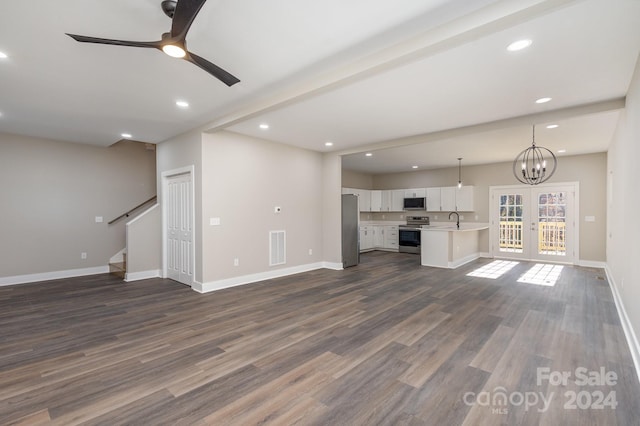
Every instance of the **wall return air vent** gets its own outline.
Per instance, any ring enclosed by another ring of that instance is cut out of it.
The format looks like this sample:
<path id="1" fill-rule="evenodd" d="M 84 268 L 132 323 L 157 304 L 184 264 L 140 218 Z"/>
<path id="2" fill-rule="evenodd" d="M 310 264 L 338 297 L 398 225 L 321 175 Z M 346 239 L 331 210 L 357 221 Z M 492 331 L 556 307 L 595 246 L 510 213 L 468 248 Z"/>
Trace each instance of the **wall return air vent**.
<path id="1" fill-rule="evenodd" d="M 272 266 L 281 265 L 286 263 L 286 233 L 283 229 L 282 231 L 269 231 L 270 256 L 270 260 L 269 265 Z"/>

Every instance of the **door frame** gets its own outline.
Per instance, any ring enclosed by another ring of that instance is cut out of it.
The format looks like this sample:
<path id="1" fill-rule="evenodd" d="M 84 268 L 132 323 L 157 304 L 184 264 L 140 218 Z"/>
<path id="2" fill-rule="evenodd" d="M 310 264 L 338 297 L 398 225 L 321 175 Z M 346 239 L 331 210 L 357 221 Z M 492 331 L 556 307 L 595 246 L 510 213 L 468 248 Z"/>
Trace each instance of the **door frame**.
<path id="1" fill-rule="evenodd" d="M 193 286 L 195 282 L 195 250 L 197 234 L 197 224 L 195 220 L 195 165 L 191 165 L 180 168 L 165 171 L 161 173 L 162 216 L 162 278 L 168 278 L 167 263 L 167 237 L 168 239 L 167 226 L 168 192 L 169 180 L 174 177 L 182 175 L 189 175 L 191 180 L 191 205 L 192 241 L 190 253 L 191 266 L 193 273 L 191 283 L 187 285 Z"/>
<path id="2" fill-rule="evenodd" d="M 499 191 L 505 191 L 538 188 L 542 188 L 566 186 L 573 188 L 574 196 L 574 203 L 573 226 L 574 230 L 573 253 L 573 261 L 570 262 L 558 260 L 544 260 L 545 263 L 580 264 L 580 254 L 579 250 L 580 244 L 579 238 L 580 234 L 579 229 L 580 218 L 579 205 L 579 182 L 575 181 L 573 182 L 568 182 L 546 183 L 533 186 L 529 185 L 498 185 L 489 187 L 489 253 L 492 258 L 502 258 L 509 259 L 510 257 L 498 251 L 496 247 L 498 235 L 495 221 L 498 214 L 498 208 L 495 202 L 495 194 Z M 541 260 L 531 258 L 527 259 L 519 258 L 521 260 L 539 261 Z M 533 214 L 533 210 L 529 213 Z"/>

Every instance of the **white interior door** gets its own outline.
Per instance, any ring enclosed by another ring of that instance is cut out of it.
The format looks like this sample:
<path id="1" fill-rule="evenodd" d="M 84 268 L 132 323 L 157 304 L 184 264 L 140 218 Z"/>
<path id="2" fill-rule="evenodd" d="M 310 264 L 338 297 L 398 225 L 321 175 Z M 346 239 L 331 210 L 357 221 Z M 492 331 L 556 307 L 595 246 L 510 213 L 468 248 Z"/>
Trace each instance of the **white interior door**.
<path id="1" fill-rule="evenodd" d="M 576 261 L 576 243 L 577 237 L 575 224 L 577 215 L 575 204 L 576 184 L 556 185 L 499 187 L 491 188 L 491 228 L 490 235 L 492 256 L 497 257 L 538 261 L 572 263 Z"/>
<path id="2" fill-rule="evenodd" d="M 166 183 L 165 214 L 166 222 L 166 265 L 167 277 L 188 285 L 193 285 L 193 258 L 194 254 L 193 239 L 193 212 L 192 181 L 191 172 L 168 177 Z"/>

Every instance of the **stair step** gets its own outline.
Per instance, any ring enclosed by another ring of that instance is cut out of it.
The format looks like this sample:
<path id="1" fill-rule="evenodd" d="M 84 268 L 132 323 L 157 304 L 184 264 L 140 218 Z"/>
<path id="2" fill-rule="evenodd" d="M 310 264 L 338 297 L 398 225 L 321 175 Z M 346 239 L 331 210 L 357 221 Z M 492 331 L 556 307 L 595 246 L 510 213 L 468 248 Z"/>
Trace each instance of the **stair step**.
<path id="1" fill-rule="evenodd" d="M 110 263 L 109 265 L 109 269 L 111 274 L 119 277 L 124 279 L 126 271 L 126 262 L 120 262 L 118 263 Z"/>

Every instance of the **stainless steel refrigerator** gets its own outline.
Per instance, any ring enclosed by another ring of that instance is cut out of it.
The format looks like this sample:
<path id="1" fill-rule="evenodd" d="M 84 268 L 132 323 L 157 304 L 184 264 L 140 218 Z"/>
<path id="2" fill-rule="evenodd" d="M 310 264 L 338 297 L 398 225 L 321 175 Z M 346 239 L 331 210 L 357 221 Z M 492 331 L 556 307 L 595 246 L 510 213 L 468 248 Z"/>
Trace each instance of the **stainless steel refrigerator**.
<path id="1" fill-rule="evenodd" d="M 358 197 L 351 194 L 342 194 L 342 256 L 344 268 L 357 265 L 359 262 L 359 220 Z"/>

